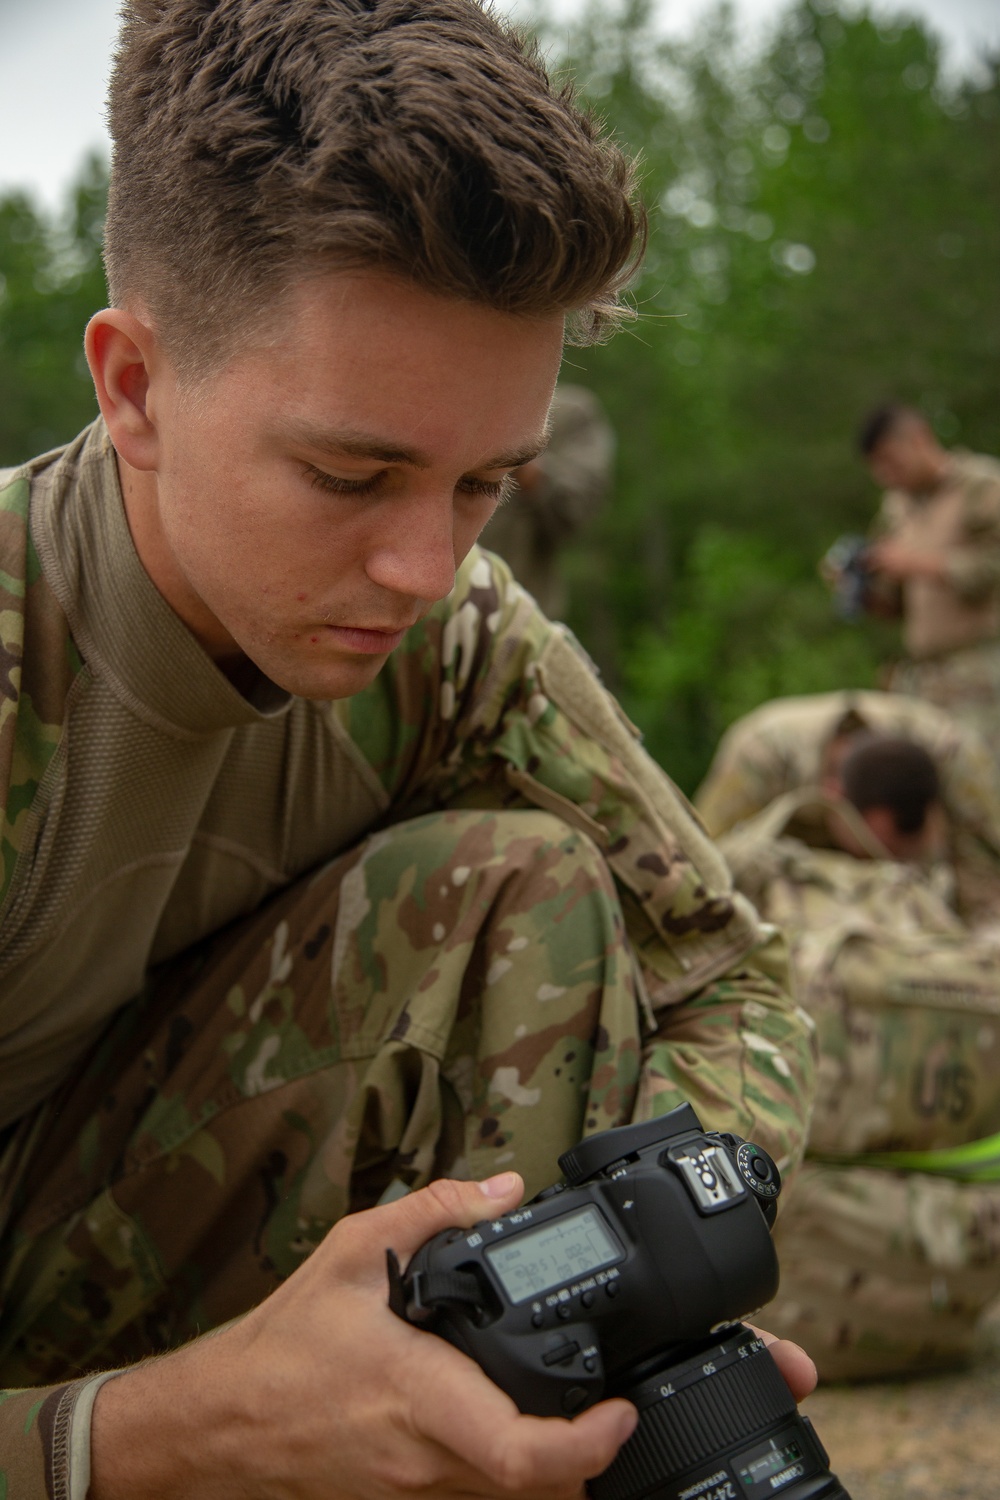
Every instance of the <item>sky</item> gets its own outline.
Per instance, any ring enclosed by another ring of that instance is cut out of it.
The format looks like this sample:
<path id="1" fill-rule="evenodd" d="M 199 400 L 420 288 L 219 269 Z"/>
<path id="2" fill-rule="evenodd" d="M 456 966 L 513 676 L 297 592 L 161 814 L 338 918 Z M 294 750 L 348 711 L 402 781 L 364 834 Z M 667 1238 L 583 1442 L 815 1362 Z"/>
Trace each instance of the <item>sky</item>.
<path id="1" fill-rule="evenodd" d="M 4 102 L 0 125 L 0 190 L 23 186 L 47 207 L 56 207 L 89 149 L 109 150 L 103 119 L 104 93 L 115 31 L 119 0 L 0 0 L 0 97 Z M 874 0 L 874 10 L 919 14 L 942 38 L 951 67 L 971 67 L 984 44 L 1000 48 L 1000 0 Z M 765 35 L 786 0 L 735 0 L 736 14 L 749 40 Z M 690 30 L 711 0 L 658 0 L 662 30 L 679 36 Z M 548 9 L 560 18 L 581 8 L 582 0 L 548 0 Z M 531 15 L 531 0 L 510 0 L 499 6 L 524 21 Z"/>

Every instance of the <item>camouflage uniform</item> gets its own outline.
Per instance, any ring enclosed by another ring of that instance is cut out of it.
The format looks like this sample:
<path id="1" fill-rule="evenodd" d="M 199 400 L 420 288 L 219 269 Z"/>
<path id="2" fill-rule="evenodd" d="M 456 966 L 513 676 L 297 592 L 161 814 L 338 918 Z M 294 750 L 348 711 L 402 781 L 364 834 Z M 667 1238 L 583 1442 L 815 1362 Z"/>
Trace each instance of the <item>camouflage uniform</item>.
<path id="1" fill-rule="evenodd" d="M 559 555 L 563 547 L 596 517 L 608 493 L 615 448 L 615 434 L 596 396 L 584 387 L 559 383 L 550 412 L 550 444 L 533 465 L 541 475 L 530 490 L 517 490 L 486 526 L 482 543 L 508 561 L 515 575 L 551 619 L 562 618 L 566 607 L 566 590 L 559 571 Z"/>
<path id="2" fill-rule="evenodd" d="M 991 747 L 974 731 L 957 722 L 940 707 L 898 694 L 859 689 L 773 700 L 752 711 L 727 729 L 694 802 L 711 833 L 717 836 L 757 814 L 781 795 L 817 785 L 820 779 L 823 753 L 843 715 L 851 710 L 877 733 L 903 736 L 924 747 L 935 762 L 949 824 L 948 864 L 954 875 L 956 908 L 966 923 L 976 926 L 1000 922 L 1000 774 Z M 787 831 L 815 847 L 829 842 L 818 806 L 809 799 L 797 806 Z"/>
<path id="3" fill-rule="evenodd" d="M 8 691 L 0 719 L 0 763 L 6 771 L 5 904 L 0 913 L 0 1100 L 10 1127 L 0 1167 L 0 1371 L 13 1389 L 0 1399 L 0 1450 L 8 1495 L 84 1497 L 88 1477 L 90 1371 L 165 1349 L 250 1307 L 299 1264 L 341 1214 L 443 1173 L 478 1176 L 516 1166 L 533 1192 L 552 1176 L 555 1155 L 581 1135 L 691 1099 L 707 1124 L 751 1133 L 787 1162 L 798 1156 L 809 1106 L 811 1059 L 806 1025 L 783 992 L 784 951 L 731 884 L 723 862 L 628 727 L 566 632 L 549 624 L 498 561 L 474 550 L 451 596 L 413 630 L 369 689 L 334 705 L 289 698 L 264 682 L 245 700 L 223 679 L 149 583 L 130 543 L 108 437 L 99 423 L 63 453 L 37 461 L 0 492 Z"/>
<path id="4" fill-rule="evenodd" d="M 782 1266 L 781 1292 L 766 1314 L 769 1327 L 806 1345 L 825 1379 L 873 1376 L 953 1363 L 970 1354 L 977 1317 L 1000 1290 L 1000 1186 L 992 1141 L 987 1169 L 978 1169 L 969 1145 L 1000 1132 L 1000 944 L 971 936 L 921 873 L 911 866 L 810 848 L 784 831 L 809 794 L 789 795 L 721 840 L 739 886 L 788 932 L 798 997 L 814 1020 L 820 1049 L 819 1092 L 810 1130 L 807 1161 L 783 1209 L 776 1235 Z M 841 817 L 858 817 L 847 804 L 836 804 Z"/>
<path id="5" fill-rule="evenodd" d="M 942 656 L 895 662 L 885 675 L 885 686 L 894 693 L 911 695 L 939 707 L 981 737 L 983 742 L 993 747 L 995 757 L 1000 764 L 1000 670 L 1000 640 L 989 640 L 978 644 L 954 650 Z"/>
<path id="6" fill-rule="evenodd" d="M 943 558 L 947 567 L 944 579 L 912 577 L 897 585 L 907 659 L 893 666 L 885 681 L 888 688 L 933 702 L 983 735 L 996 754 L 1000 745 L 1000 463 L 991 458 L 960 451 L 950 455 L 946 474 L 934 491 L 918 495 L 894 490 L 885 495 L 874 530 L 877 536 L 892 537 L 917 551 Z"/>

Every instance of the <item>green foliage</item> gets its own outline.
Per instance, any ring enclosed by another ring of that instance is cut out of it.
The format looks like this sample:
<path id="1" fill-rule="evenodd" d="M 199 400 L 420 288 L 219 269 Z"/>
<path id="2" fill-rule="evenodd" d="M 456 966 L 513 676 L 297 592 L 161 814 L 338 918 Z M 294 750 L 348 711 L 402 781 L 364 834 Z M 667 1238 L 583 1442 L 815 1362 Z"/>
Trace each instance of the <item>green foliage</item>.
<path id="1" fill-rule="evenodd" d="M 96 415 L 97 407 L 83 352 L 83 330 L 92 312 L 106 303 L 100 248 L 107 183 L 105 167 L 96 157 L 87 163 L 62 215 L 54 219 L 39 210 L 24 193 L 0 196 L 0 465 L 14 464 L 66 441 Z"/>
<path id="2" fill-rule="evenodd" d="M 911 401 L 927 411 L 944 441 L 1000 452 L 1000 411 L 995 396 L 1000 338 L 1000 135 L 1000 83 L 994 63 L 975 82 L 944 79 L 934 41 L 917 21 L 891 24 L 822 0 L 789 9 L 764 56 L 748 62 L 735 43 L 730 14 L 721 8 L 689 45 L 668 44 L 656 35 L 649 4 L 628 0 L 616 10 L 603 6 L 547 41 L 615 131 L 640 151 L 653 232 L 650 253 L 635 295 L 638 320 L 630 330 L 599 350 L 569 352 L 567 374 L 599 392 L 619 430 L 621 449 L 614 505 L 569 562 L 575 598 L 570 621 L 646 732 L 649 746 L 689 790 L 700 778 L 721 729 L 737 714 L 776 693 L 870 684 L 893 644 L 884 627 L 839 624 L 816 577 L 816 562 L 838 533 L 865 529 L 878 497 L 852 447 L 862 412 L 884 398 Z"/>
<path id="3" fill-rule="evenodd" d="M 870 639 L 858 631 L 832 628 L 829 594 L 816 577 L 803 576 L 800 560 L 765 538 L 730 532 L 710 523 L 695 535 L 678 588 L 668 630 L 640 629 L 628 657 L 622 697 L 631 714 L 643 716 L 647 736 L 674 777 L 683 785 L 694 787 L 704 770 L 704 750 L 713 748 L 727 725 L 762 702 L 780 696 L 830 690 L 846 684 L 876 686 Z"/>

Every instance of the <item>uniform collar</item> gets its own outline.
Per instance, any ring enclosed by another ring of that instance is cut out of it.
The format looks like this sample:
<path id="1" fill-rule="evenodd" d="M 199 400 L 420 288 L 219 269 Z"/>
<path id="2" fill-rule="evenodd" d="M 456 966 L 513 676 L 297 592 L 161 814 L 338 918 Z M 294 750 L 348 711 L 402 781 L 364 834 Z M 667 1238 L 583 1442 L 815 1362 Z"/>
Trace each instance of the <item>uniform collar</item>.
<path id="1" fill-rule="evenodd" d="M 292 696 L 263 676 L 252 694 L 244 697 L 227 679 L 155 587 L 137 555 L 126 518 L 114 448 L 101 418 L 58 455 L 49 455 L 32 466 L 31 529 L 43 569 L 69 621 L 73 639 L 92 673 L 106 680 L 120 698 L 142 718 L 174 732 L 199 734 L 274 718 L 288 709 Z"/>

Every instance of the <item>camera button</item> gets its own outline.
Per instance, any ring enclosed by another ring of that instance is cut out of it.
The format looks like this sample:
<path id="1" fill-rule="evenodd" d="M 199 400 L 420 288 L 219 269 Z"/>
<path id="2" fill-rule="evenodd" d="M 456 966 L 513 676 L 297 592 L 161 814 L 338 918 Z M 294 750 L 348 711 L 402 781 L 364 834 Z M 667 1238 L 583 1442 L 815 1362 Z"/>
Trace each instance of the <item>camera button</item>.
<path id="1" fill-rule="evenodd" d="M 569 1415 L 573 1415 L 580 1411 L 588 1400 L 588 1392 L 581 1386 L 571 1386 L 564 1394 L 561 1403 L 564 1411 Z"/>
<path id="2" fill-rule="evenodd" d="M 578 1342 L 568 1340 L 544 1352 L 542 1356 L 542 1362 L 547 1367 L 552 1365 L 569 1363 L 579 1351 L 580 1347 Z"/>
<path id="3" fill-rule="evenodd" d="M 531 1321 L 533 1327 L 536 1328 L 543 1326 L 544 1322 L 544 1315 L 541 1311 L 537 1311 L 532 1314 Z"/>
<path id="4" fill-rule="evenodd" d="M 585 1370 L 589 1373 L 593 1373 L 598 1368 L 598 1359 L 596 1355 L 590 1355 L 585 1357 L 583 1362 Z"/>
<path id="5" fill-rule="evenodd" d="M 581 1297 L 581 1303 L 584 1308 L 588 1308 L 592 1307 L 596 1296 L 592 1290 L 586 1290 Z"/>
<path id="6" fill-rule="evenodd" d="M 559 1304 L 557 1307 L 557 1316 L 560 1320 L 567 1321 L 572 1317 L 572 1307 L 568 1304 Z"/>
<path id="7" fill-rule="evenodd" d="M 606 1294 L 609 1298 L 613 1298 L 617 1296 L 619 1292 L 619 1285 L 616 1279 L 608 1282 L 605 1286 L 605 1290 Z"/>

